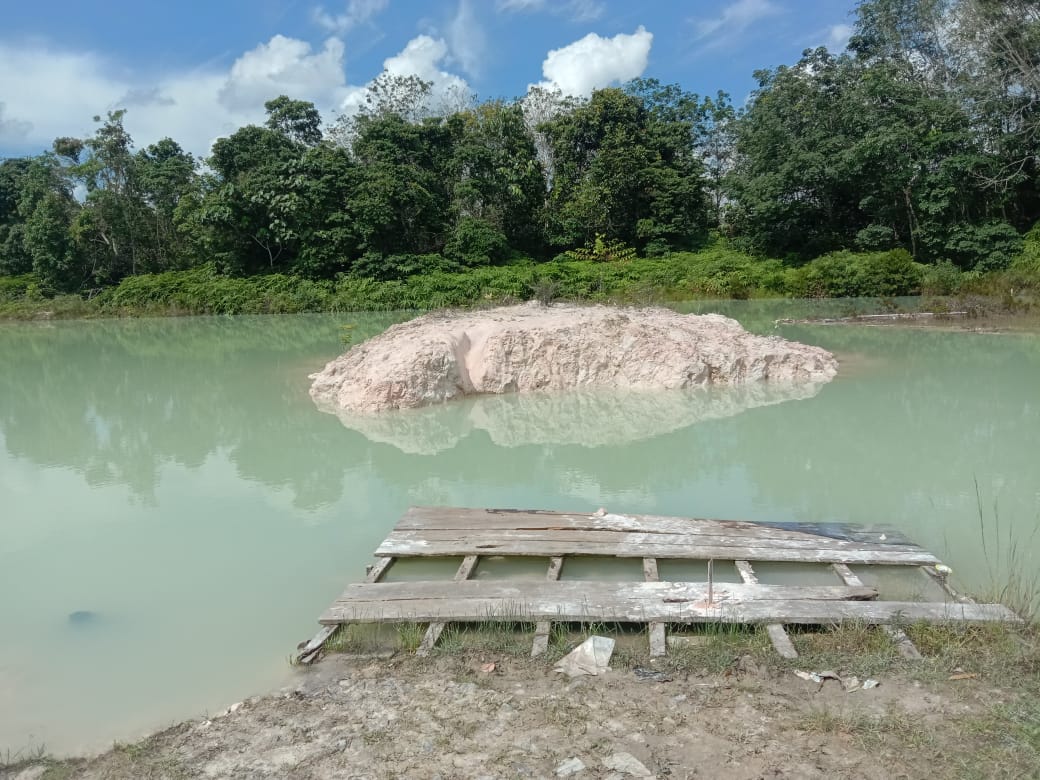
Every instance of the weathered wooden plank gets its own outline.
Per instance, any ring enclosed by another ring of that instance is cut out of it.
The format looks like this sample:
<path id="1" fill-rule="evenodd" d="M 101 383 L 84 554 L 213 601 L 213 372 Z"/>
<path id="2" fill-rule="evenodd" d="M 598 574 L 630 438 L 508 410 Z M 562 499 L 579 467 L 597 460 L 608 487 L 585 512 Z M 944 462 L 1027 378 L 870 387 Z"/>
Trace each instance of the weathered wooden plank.
<path id="1" fill-rule="evenodd" d="M 501 619 L 550 620 L 574 622 L 596 620 L 608 622 L 743 623 L 832 624 L 849 620 L 872 624 L 883 624 L 905 620 L 935 622 L 1021 622 L 1010 610 L 999 604 L 963 604 L 797 599 L 784 601 L 770 600 L 731 601 L 719 600 L 709 607 L 705 602 L 618 604 L 605 605 L 574 602 L 473 598 L 452 600 L 432 599 L 369 604 L 366 609 L 355 603 L 337 602 L 322 615 L 321 622 L 325 624 L 344 622 L 422 622 L 447 621 L 468 622 Z"/>
<path id="2" fill-rule="evenodd" d="M 311 663 L 319 658 L 325 644 L 335 631 L 338 625 L 326 625 L 321 628 L 314 637 L 301 648 L 296 660 L 297 663 L 306 665 Z M 366 567 L 366 582 L 371 583 L 378 582 L 385 572 L 392 566 L 395 559 L 391 557 L 377 558 L 375 563 Z"/>
<path id="3" fill-rule="evenodd" d="M 895 645 L 897 650 L 904 658 L 917 660 L 923 657 L 907 634 L 896 626 L 882 624 L 881 629 L 892 641 Z M 846 586 L 860 586 L 865 583 L 846 565 L 842 563 L 834 563 L 831 567 Z"/>
<path id="4" fill-rule="evenodd" d="M 405 540 L 391 537 L 386 540 L 375 553 L 380 556 L 415 557 L 456 556 L 473 554 L 534 557 L 573 555 L 605 557 L 654 557 L 659 559 L 734 560 L 817 563 L 843 562 L 866 564 L 914 565 L 934 563 L 938 559 L 924 550 L 863 549 L 854 547 L 825 549 L 791 549 L 762 545 L 757 547 L 663 544 L 648 543 L 602 543 L 577 545 L 573 542 L 508 540 L 497 543 L 493 541 L 475 543 L 470 539 L 435 541 L 420 539 Z"/>
<path id="5" fill-rule="evenodd" d="M 644 580 L 648 582 L 656 582 L 660 581 L 659 571 L 656 558 L 644 558 L 643 562 Z"/>
<path id="6" fill-rule="evenodd" d="M 781 623 L 766 624 L 766 630 L 775 651 L 782 657 L 790 659 L 798 658 L 798 653 Z M 742 560 L 734 561 L 739 574 L 744 582 L 748 584 L 758 584 L 759 581 L 750 562 Z"/>
<path id="7" fill-rule="evenodd" d="M 665 624 L 661 622 L 651 622 L 648 626 L 650 657 L 663 657 L 667 654 Z M 656 558 L 643 558 L 644 581 L 657 583 L 660 579 Z"/>
<path id="8" fill-rule="evenodd" d="M 782 657 L 788 659 L 793 659 L 798 658 L 798 653 L 784 627 L 782 623 L 769 623 L 765 625 L 766 631 L 775 650 Z"/>
<path id="9" fill-rule="evenodd" d="M 536 626 L 535 636 L 533 641 L 531 657 L 538 657 L 542 655 L 547 651 L 549 638 L 551 630 L 551 621 L 539 621 Z M 559 579 L 563 564 L 563 556 L 551 557 L 546 576 L 546 581 L 555 581 Z"/>
<path id="10" fill-rule="evenodd" d="M 666 603 L 677 603 L 707 600 L 710 584 L 706 582 L 634 581 L 462 580 L 413 581 L 349 584 L 339 599 L 345 601 L 389 603 L 399 600 L 477 598 L 515 599 L 529 597 L 537 600 L 560 599 L 584 599 L 590 601 L 662 601 Z M 839 585 L 781 585 L 714 582 L 714 596 L 715 600 L 858 599 L 875 599 L 878 591 L 870 586 L 850 587 Z"/>
<path id="11" fill-rule="evenodd" d="M 745 560 L 735 560 L 734 564 L 743 582 L 747 584 L 759 584 L 759 581 L 750 562 Z"/>
<path id="12" fill-rule="evenodd" d="M 921 660 L 923 656 L 906 633 L 901 629 L 892 625 L 882 625 L 880 628 L 892 641 L 900 655 L 911 660 Z"/>
<path id="13" fill-rule="evenodd" d="M 446 626 L 445 622 L 434 622 L 429 625 L 422 641 L 416 651 L 417 656 L 424 657 L 429 655 Z M 464 558 L 454 577 L 455 582 L 468 580 L 476 566 L 479 559 L 478 555 L 469 555 Z"/>
<path id="14" fill-rule="evenodd" d="M 674 622 L 689 610 L 704 606 L 710 615 L 744 602 L 753 601 L 782 603 L 791 600 L 842 600 L 875 598 L 878 592 L 870 588 L 850 588 L 839 586 L 788 586 L 715 583 L 713 591 L 710 583 L 564 581 L 554 582 L 466 581 L 448 582 L 429 581 L 350 585 L 322 619 L 332 616 L 341 621 L 380 622 L 407 619 L 419 622 L 419 615 L 429 615 L 425 622 L 448 622 L 455 619 L 470 620 L 476 615 L 488 619 L 584 621 L 621 618 L 628 622 L 651 622 L 659 616 Z"/>
<path id="15" fill-rule="evenodd" d="M 411 507 L 395 526 L 396 530 L 523 530 L 555 529 L 621 531 L 707 535 L 746 536 L 757 538 L 812 538 L 835 539 L 836 535 L 856 541 L 878 543 L 885 539 L 898 544 L 911 544 L 897 530 L 887 526 L 868 528 L 854 525 L 830 523 L 817 524 L 772 522 L 768 523 L 700 518 L 685 518 L 649 515 L 567 513 L 535 510 L 513 510 L 437 507 Z"/>
<path id="16" fill-rule="evenodd" d="M 845 563 L 833 563 L 832 569 L 846 586 L 864 586 L 863 582 Z"/>
<path id="17" fill-rule="evenodd" d="M 322 626 L 315 636 L 299 649 L 300 651 L 295 661 L 299 664 L 309 664 L 318 657 L 326 642 L 339 627 L 338 624 Z"/>
<path id="18" fill-rule="evenodd" d="M 742 536 L 710 536 L 622 531 L 558 529 L 493 529 L 453 530 L 427 529 L 421 530 L 393 530 L 377 550 L 377 555 L 399 543 L 462 543 L 474 550 L 494 549 L 499 545 L 518 542 L 534 545 L 541 543 L 567 543 L 576 549 L 588 546 L 615 547 L 629 549 L 650 545 L 660 547 L 673 546 L 672 556 L 686 557 L 684 550 L 701 546 L 746 548 L 750 546 L 766 546 L 780 549 L 897 552 L 921 554 L 921 548 L 909 545 L 870 544 L 810 537 L 791 539 L 750 540 Z"/>
<path id="19" fill-rule="evenodd" d="M 561 572 L 564 560 L 563 556 L 554 556 L 550 558 L 549 565 L 546 576 L 546 581 L 555 581 L 559 579 Z"/>

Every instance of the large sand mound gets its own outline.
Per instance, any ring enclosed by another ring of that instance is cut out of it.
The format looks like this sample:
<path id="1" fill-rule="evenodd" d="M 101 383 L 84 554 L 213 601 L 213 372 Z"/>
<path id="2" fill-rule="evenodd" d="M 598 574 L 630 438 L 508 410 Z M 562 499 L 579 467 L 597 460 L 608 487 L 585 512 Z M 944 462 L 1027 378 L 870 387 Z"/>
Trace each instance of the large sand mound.
<path id="1" fill-rule="evenodd" d="M 430 314 L 396 325 L 331 362 L 312 378 L 311 395 L 321 408 L 366 413 L 436 404 L 464 395 L 540 391 L 563 391 L 581 388 L 641 390 L 766 382 L 816 384 L 831 380 L 837 372 L 837 360 L 825 350 L 778 338 L 751 335 L 736 321 L 720 315 L 685 315 L 663 308 L 632 309 L 530 304 L 489 310 Z"/>

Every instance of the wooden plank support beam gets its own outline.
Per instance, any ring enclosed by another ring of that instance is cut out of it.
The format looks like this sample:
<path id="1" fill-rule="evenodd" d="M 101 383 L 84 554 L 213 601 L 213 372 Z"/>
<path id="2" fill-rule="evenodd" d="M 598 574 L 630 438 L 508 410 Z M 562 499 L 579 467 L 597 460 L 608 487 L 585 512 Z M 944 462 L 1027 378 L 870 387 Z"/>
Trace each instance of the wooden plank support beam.
<path id="1" fill-rule="evenodd" d="M 976 603 L 974 599 L 957 591 L 948 581 L 949 569 L 941 570 L 936 566 L 930 565 L 920 565 L 920 571 L 932 581 L 936 583 L 951 599 L 959 603 L 966 604 L 972 604 Z"/>
<path id="2" fill-rule="evenodd" d="M 427 629 L 423 639 L 416 651 L 416 656 L 425 657 L 429 655 L 446 626 L 446 622 L 431 622 Z M 467 555 L 462 562 L 454 577 L 455 582 L 468 580 L 476 566 L 479 559 L 479 555 Z"/>
<path id="3" fill-rule="evenodd" d="M 327 625 L 322 627 L 314 637 L 305 644 L 299 647 L 300 652 L 296 659 L 296 663 L 307 665 L 318 659 L 325 644 L 340 625 Z M 382 557 L 374 564 L 366 567 L 366 582 L 371 583 L 377 582 L 394 562 L 394 557 Z"/>
<path id="4" fill-rule="evenodd" d="M 782 624 L 776 623 L 766 624 L 766 631 L 775 650 L 781 657 L 789 659 L 797 658 L 798 654 Z M 759 581 L 750 562 L 743 560 L 736 560 L 735 565 L 743 581 L 748 584 L 758 584 Z"/>
<path id="5" fill-rule="evenodd" d="M 664 657 L 667 653 L 665 626 L 664 622 L 650 622 L 648 626 L 650 657 Z M 656 558 L 643 558 L 644 579 L 648 582 L 660 582 L 658 567 Z"/>
<path id="6" fill-rule="evenodd" d="M 551 621 L 544 620 L 537 623 L 531 654 L 532 658 L 540 656 L 547 652 L 549 638 L 551 630 Z M 563 556 L 555 556 L 550 559 L 549 566 L 546 575 L 546 581 L 557 581 L 560 575 L 563 563 Z"/>
<path id="7" fill-rule="evenodd" d="M 900 655 L 911 660 L 918 660 L 924 658 L 906 633 L 895 625 L 880 625 L 881 630 L 891 639 Z M 836 563 L 831 565 L 833 570 L 845 585 L 852 586 L 861 586 L 865 583 L 844 563 Z"/>

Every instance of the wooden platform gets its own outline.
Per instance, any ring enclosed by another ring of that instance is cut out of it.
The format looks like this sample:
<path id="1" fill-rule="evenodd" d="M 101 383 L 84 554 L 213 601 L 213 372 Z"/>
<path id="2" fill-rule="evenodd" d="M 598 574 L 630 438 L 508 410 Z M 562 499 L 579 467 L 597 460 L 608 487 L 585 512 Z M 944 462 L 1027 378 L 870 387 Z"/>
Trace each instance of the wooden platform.
<path id="1" fill-rule="evenodd" d="M 797 657 L 783 624 L 831 624 L 849 620 L 882 625 L 905 655 L 916 657 L 917 651 L 896 624 L 920 621 L 1015 621 L 1017 616 L 1000 604 L 977 604 L 949 589 L 939 559 L 890 528 L 835 524 L 761 523 L 605 513 L 585 514 L 510 510 L 414 507 L 408 510 L 375 552 L 377 560 L 363 583 L 351 584 L 320 618 L 323 629 L 301 649 L 299 661 L 312 660 L 338 625 L 353 623 L 410 622 L 430 624 L 418 653 L 429 653 L 447 622 L 534 622 L 533 656 L 546 650 L 551 622 L 611 622 L 648 624 L 651 655 L 665 654 L 665 626 L 700 623 L 763 623 L 777 651 L 786 657 Z M 851 566 L 881 565 L 917 567 L 947 595 L 944 601 L 880 601 L 878 590 L 864 585 Z M 560 581 L 566 559 L 578 556 L 642 559 L 643 581 Z M 462 557 L 462 563 L 451 581 L 381 582 L 382 576 L 397 559 Z M 760 562 L 829 565 L 836 579 L 832 585 L 772 585 L 759 583 L 753 564 Z M 546 559 L 545 580 L 470 580 L 481 558 L 490 556 L 520 556 Z M 707 561 L 708 582 L 661 582 L 658 559 Z M 740 583 L 715 581 L 723 566 L 740 576 Z"/>

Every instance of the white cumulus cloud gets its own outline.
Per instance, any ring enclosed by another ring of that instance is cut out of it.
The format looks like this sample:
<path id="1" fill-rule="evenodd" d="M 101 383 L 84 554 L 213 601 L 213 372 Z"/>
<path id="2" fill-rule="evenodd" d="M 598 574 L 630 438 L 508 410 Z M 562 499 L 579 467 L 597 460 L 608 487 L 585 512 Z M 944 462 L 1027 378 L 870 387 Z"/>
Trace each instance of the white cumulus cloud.
<path id="1" fill-rule="evenodd" d="M 632 34 L 618 34 L 611 38 L 605 38 L 592 33 L 564 47 L 550 51 L 543 63 L 542 69 L 545 80 L 537 86 L 550 90 L 559 89 L 564 95 L 579 96 L 589 96 L 593 90 L 642 76 L 646 68 L 653 39 L 653 34 L 641 26 Z"/>
<path id="2" fill-rule="evenodd" d="M 326 104 L 345 84 L 343 64 L 344 43 L 336 38 L 329 38 L 320 52 L 312 53 L 310 43 L 276 34 L 268 43 L 260 45 L 236 59 L 225 84 L 218 93 L 221 103 L 231 111 L 247 109 L 282 94 Z"/>
<path id="3" fill-rule="evenodd" d="M 449 47 L 443 39 L 421 34 L 410 40 L 402 51 L 384 60 L 383 69 L 392 76 L 415 76 L 432 83 L 430 101 L 433 106 L 442 106 L 465 102 L 471 94 L 470 86 L 462 77 L 443 69 L 442 65 L 449 57 Z M 350 87 L 341 105 L 342 114 L 353 115 L 365 102 L 371 82 L 365 85 Z"/>
<path id="4" fill-rule="evenodd" d="M 332 38 L 317 52 L 305 41 L 277 36 L 240 56 L 230 68 L 179 71 L 138 79 L 97 53 L 64 50 L 37 43 L 0 43 L 0 92 L 6 105 L 0 121 L 9 116 L 10 128 L 0 124 L 0 153 L 34 153 L 48 146 L 58 136 L 88 136 L 94 131 L 93 117 L 120 108 L 129 109 L 123 122 L 140 148 L 168 135 L 194 154 L 206 155 L 213 140 L 248 123 L 261 123 L 265 117 L 264 102 L 281 94 L 314 102 L 327 118 L 348 93 L 343 68 L 343 43 Z"/>

